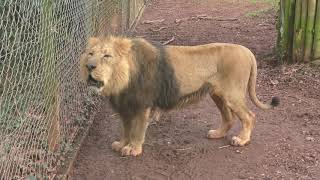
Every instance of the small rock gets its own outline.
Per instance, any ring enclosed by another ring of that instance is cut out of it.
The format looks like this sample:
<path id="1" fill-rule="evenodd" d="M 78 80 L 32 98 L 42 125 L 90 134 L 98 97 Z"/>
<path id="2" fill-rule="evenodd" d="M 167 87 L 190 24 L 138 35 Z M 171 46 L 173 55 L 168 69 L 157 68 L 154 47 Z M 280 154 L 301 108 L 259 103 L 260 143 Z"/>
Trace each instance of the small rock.
<path id="1" fill-rule="evenodd" d="M 137 176 L 133 176 L 132 179 L 135 180 L 141 180 L 143 179 Z"/>
<path id="2" fill-rule="evenodd" d="M 247 179 L 245 175 L 239 174 L 238 177 L 240 179 Z"/>
<path id="3" fill-rule="evenodd" d="M 236 152 L 237 153 L 241 154 L 243 152 L 237 149 Z"/>
<path id="4" fill-rule="evenodd" d="M 314 142 L 316 140 L 314 139 L 316 138 L 310 136 L 306 137 L 306 140 L 309 141 Z"/>
<path id="5" fill-rule="evenodd" d="M 279 83 L 279 81 L 277 80 L 271 80 L 271 84 L 274 85 L 280 84 Z"/>

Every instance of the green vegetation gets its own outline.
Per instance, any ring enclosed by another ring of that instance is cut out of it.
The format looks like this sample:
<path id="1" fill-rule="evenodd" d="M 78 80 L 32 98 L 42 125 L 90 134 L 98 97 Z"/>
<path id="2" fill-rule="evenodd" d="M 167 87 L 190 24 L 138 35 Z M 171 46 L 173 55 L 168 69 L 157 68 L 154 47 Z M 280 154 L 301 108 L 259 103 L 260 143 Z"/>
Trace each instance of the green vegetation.
<path id="1" fill-rule="evenodd" d="M 269 9 L 261 9 L 256 11 L 250 12 L 245 15 L 248 17 L 258 17 L 263 14 L 269 11 L 271 9 L 267 8 Z"/>
<path id="2" fill-rule="evenodd" d="M 279 7 L 279 1 L 281 0 L 250 0 L 251 3 L 255 3 L 260 2 L 268 3 L 272 5 L 272 7 Z"/>
<path id="3" fill-rule="evenodd" d="M 307 62 L 319 59 L 320 55 L 320 0 L 281 0 L 280 9 L 280 15 L 278 21 L 278 33 L 279 31 L 278 39 L 278 47 L 281 60 L 294 63 L 297 62 Z"/>
<path id="4" fill-rule="evenodd" d="M 250 0 L 251 3 L 266 3 L 272 5 L 269 7 L 261 9 L 251 12 L 247 13 L 246 16 L 249 17 L 258 17 L 271 10 L 278 10 L 279 8 L 279 4 L 280 0 Z"/>

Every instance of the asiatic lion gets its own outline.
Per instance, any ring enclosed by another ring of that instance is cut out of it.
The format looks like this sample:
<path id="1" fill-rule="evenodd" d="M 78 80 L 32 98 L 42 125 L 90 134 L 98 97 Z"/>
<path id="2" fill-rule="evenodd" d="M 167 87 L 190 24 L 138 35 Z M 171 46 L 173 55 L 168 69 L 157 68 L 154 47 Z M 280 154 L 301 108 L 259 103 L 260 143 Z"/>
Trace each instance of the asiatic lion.
<path id="1" fill-rule="evenodd" d="M 103 38 L 92 37 L 88 41 L 86 51 L 81 55 L 80 65 L 81 79 L 90 86 L 94 86 L 101 95 L 109 97 L 113 109 L 119 113 L 122 120 L 122 131 L 120 141 L 112 142 L 112 150 L 120 151 L 122 155 L 129 155 L 136 156 L 142 153 L 142 148 L 151 110 L 158 109 L 165 111 L 181 107 L 198 101 L 208 93 L 221 111 L 222 119 L 219 129 L 213 130 L 208 130 L 207 138 L 223 138 L 233 125 L 236 116 L 241 120 L 242 128 L 239 135 L 232 137 L 231 144 L 237 146 L 243 146 L 249 142 L 255 119 L 255 114 L 250 111 L 246 103 L 246 92 L 248 91 L 251 99 L 256 106 L 262 109 L 271 109 L 279 104 L 279 98 L 273 97 L 270 104 L 261 103 L 256 96 L 256 89 L 257 67 L 255 57 L 251 51 L 245 47 L 240 45 L 223 43 L 216 43 L 194 46 L 164 46 L 151 43 L 141 38 L 109 37 Z"/>

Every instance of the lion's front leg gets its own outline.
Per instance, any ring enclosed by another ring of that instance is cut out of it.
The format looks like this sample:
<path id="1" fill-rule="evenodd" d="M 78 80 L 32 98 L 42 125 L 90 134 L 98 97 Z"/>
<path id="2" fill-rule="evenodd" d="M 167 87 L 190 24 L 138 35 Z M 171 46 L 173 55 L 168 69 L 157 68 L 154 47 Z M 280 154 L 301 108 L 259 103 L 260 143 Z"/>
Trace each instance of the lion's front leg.
<path id="1" fill-rule="evenodd" d="M 160 119 L 161 114 L 161 110 L 156 108 L 156 109 L 153 110 L 152 120 L 156 121 L 157 123 Z"/>
<path id="2" fill-rule="evenodd" d="M 143 142 L 144 144 L 146 130 L 148 126 L 149 122 L 150 109 L 149 108 L 137 114 L 131 119 L 130 118 L 131 126 L 129 132 L 129 140 L 127 144 L 121 149 L 121 154 L 124 156 L 136 156 L 141 154 L 142 152 L 142 148 Z"/>
<path id="3" fill-rule="evenodd" d="M 132 125 L 132 121 L 131 121 L 127 119 L 122 119 L 121 136 L 120 141 L 114 141 L 111 146 L 114 151 L 121 151 L 123 147 L 127 145 L 129 143 L 131 127 Z"/>

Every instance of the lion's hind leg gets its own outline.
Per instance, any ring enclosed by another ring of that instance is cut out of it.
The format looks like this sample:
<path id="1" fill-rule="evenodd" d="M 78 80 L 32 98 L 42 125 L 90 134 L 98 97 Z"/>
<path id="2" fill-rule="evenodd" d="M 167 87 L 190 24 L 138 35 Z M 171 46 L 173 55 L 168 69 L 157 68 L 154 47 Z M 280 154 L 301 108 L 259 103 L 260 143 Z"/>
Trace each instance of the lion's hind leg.
<path id="1" fill-rule="evenodd" d="M 225 104 L 221 98 L 213 94 L 211 94 L 211 97 L 217 106 L 221 113 L 222 119 L 219 128 L 215 130 L 209 130 L 207 136 L 208 138 L 213 139 L 220 138 L 224 137 L 234 124 L 235 120 L 235 116 L 229 107 Z"/>
<path id="2" fill-rule="evenodd" d="M 232 112 L 233 112 L 237 115 L 241 122 L 242 126 L 242 128 L 238 136 L 236 136 L 232 137 L 232 139 L 231 144 L 235 146 L 243 146 L 249 143 L 250 141 L 251 134 L 254 127 L 255 119 L 255 115 L 254 113 L 250 111 L 245 102 L 245 98 L 241 98 L 238 96 L 239 97 L 234 97 L 234 99 L 231 99 L 227 101 L 227 105 L 231 108 Z"/>

